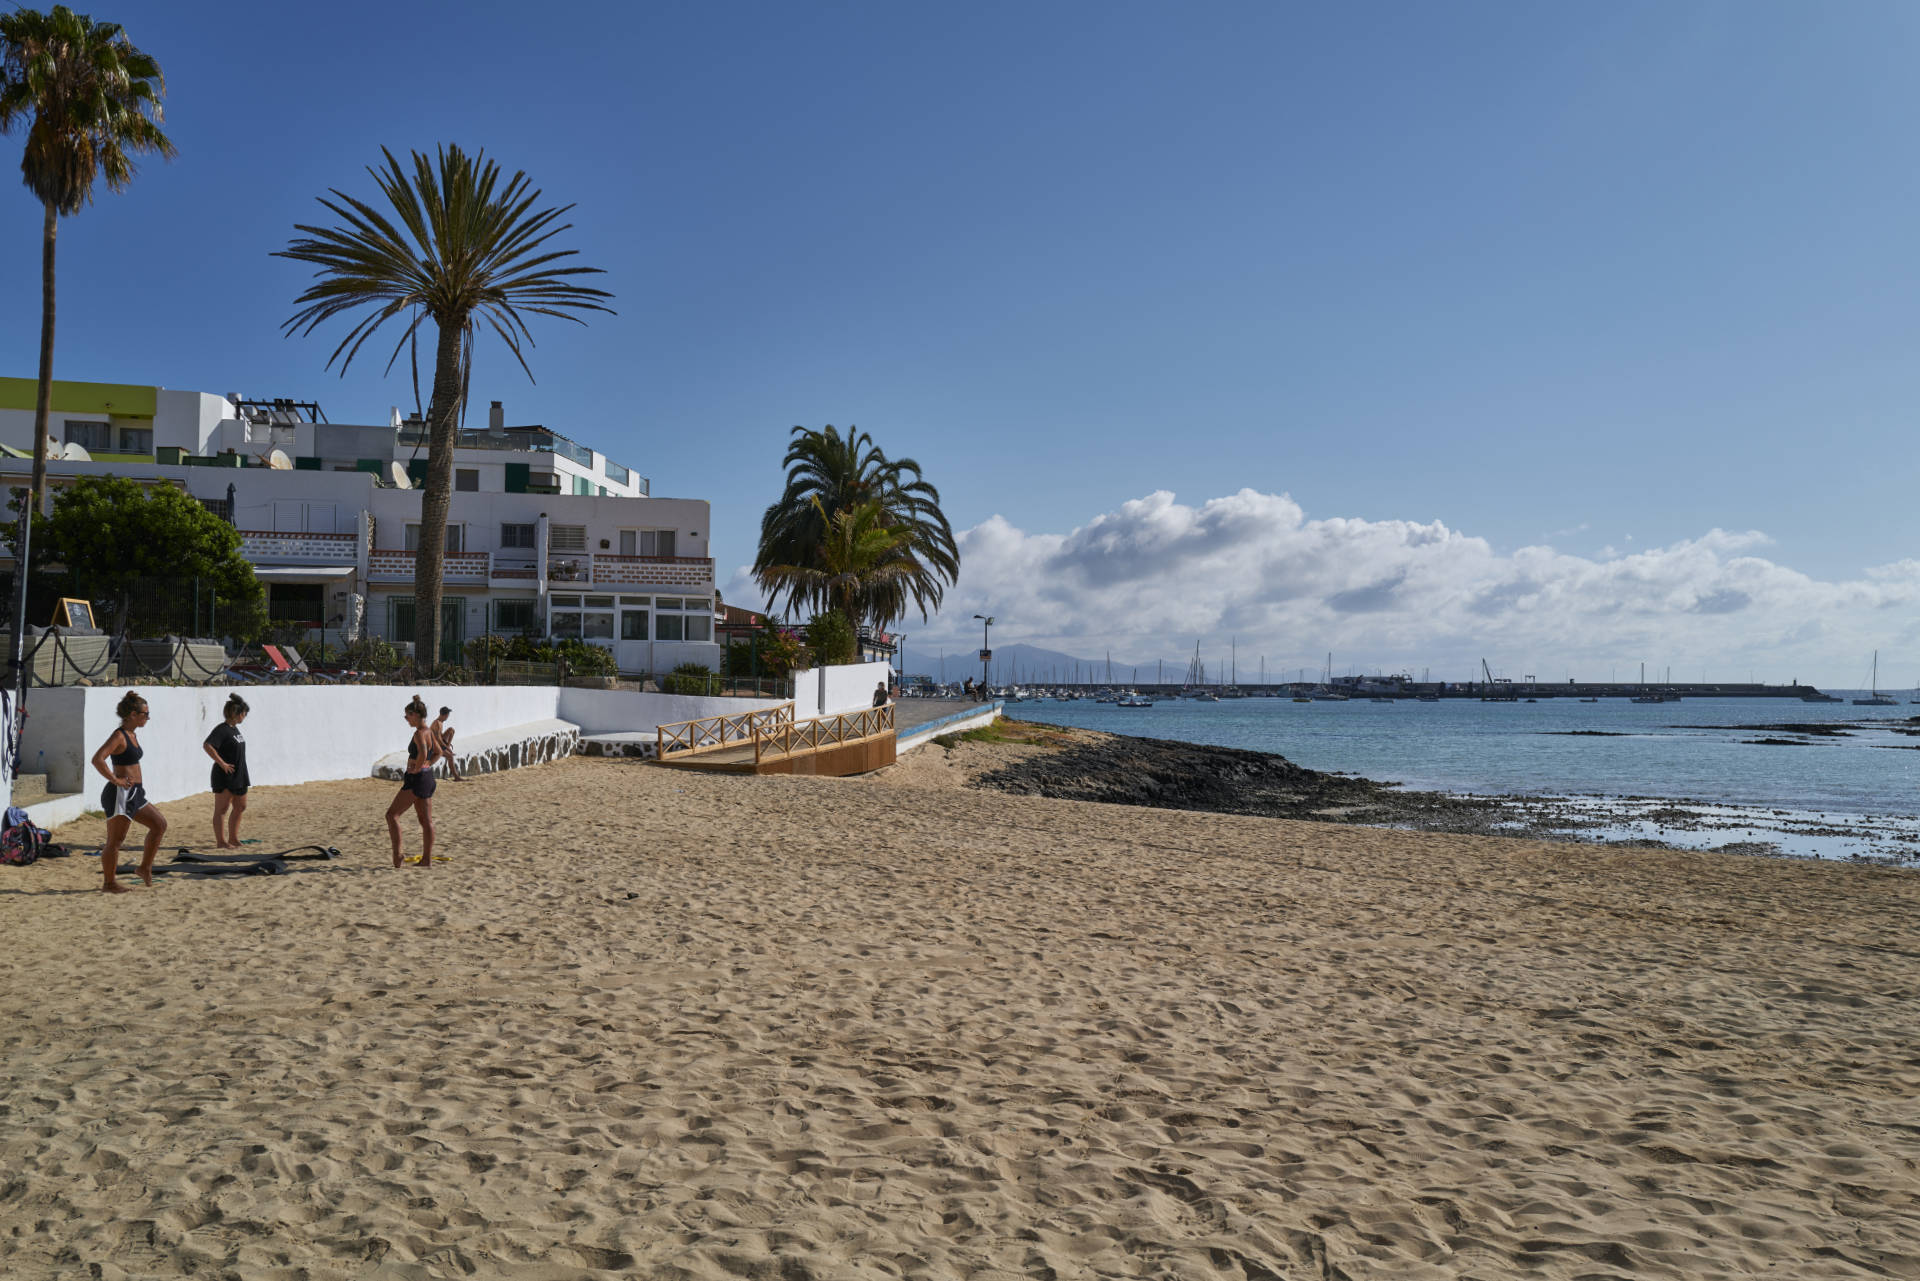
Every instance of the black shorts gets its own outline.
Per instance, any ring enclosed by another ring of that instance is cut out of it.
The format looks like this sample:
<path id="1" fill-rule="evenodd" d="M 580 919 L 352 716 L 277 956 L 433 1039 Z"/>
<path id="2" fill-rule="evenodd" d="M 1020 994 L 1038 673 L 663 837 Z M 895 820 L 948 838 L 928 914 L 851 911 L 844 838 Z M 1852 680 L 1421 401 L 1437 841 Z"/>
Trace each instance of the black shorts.
<path id="1" fill-rule="evenodd" d="M 434 794 L 437 785 L 437 781 L 431 770 L 404 774 L 401 791 L 412 791 L 419 799 L 430 799 Z"/>
<path id="2" fill-rule="evenodd" d="M 211 775 L 210 790 L 217 793 L 224 792 L 234 796 L 244 796 L 250 788 L 250 780 L 244 772 L 229 773 L 216 765 L 212 768 Z"/>
<path id="3" fill-rule="evenodd" d="M 147 806 L 148 802 L 141 783 L 124 788 L 110 780 L 105 786 L 101 795 L 101 807 L 108 820 L 122 817 L 131 819 Z"/>

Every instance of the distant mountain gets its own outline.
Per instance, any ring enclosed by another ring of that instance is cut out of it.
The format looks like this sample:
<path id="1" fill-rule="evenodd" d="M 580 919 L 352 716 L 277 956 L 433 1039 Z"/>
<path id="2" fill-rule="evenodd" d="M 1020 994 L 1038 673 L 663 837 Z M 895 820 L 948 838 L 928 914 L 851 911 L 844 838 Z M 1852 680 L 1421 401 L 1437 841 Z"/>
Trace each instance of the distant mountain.
<path id="1" fill-rule="evenodd" d="M 1016 679 L 1025 682 L 1073 681 L 1077 662 L 1081 681 L 1106 682 L 1106 657 L 1091 659 L 1022 643 L 1003 645 L 993 645 L 992 679 L 996 684 Z M 1156 661 L 1124 662 L 1117 656 L 1112 663 L 1112 680 L 1117 684 L 1133 684 L 1137 666 L 1139 682 L 1154 682 L 1157 670 L 1164 670 L 1166 680 L 1179 680 L 1185 673 L 1187 660 L 1166 660 L 1156 668 Z M 981 670 L 976 648 L 962 651 L 948 650 L 945 659 L 945 680 L 957 682 L 969 677 L 978 678 Z M 941 678 L 942 673 L 939 653 L 928 655 L 908 642 L 907 672 Z"/>

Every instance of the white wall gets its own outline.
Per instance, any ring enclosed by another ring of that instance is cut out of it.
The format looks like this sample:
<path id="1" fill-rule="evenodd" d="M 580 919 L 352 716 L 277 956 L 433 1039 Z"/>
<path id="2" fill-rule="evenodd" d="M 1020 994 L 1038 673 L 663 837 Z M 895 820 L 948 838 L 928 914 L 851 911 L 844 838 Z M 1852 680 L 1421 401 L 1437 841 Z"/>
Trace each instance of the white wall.
<path id="1" fill-rule="evenodd" d="M 244 724 L 250 777 L 255 785 L 284 785 L 318 780 L 369 777 L 375 760 L 405 746 L 410 732 L 402 710 L 415 691 L 396 686 L 294 686 L 271 688 L 142 688 L 153 718 L 139 736 L 145 753 L 140 766 L 148 796 L 157 803 L 208 790 L 211 762 L 202 749 L 204 738 L 219 723 L 227 695 L 237 691 L 252 709 Z M 45 749 L 51 791 L 77 790 L 95 797 L 106 782 L 87 762 L 120 722 L 114 709 L 126 688 L 31 690 L 28 700 L 31 734 L 22 772 L 29 772 Z M 435 687 L 418 691 L 434 713 L 442 703 L 454 708 L 453 722 L 464 737 L 554 717 L 558 691 L 551 687 Z M 56 757 L 63 768 L 54 774 Z"/>
<path id="2" fill-rule="evenodd" d="M 660 724 L 671 724 L 711 716 L 738 713 L 782 705 L 786 699 L 724 698 L 568 688 L 559 691 L 558 718 L 580 725 L 582 734 L 629 732 L 652 733 Z"/>
<path id="3" fill-rule="evenodd" d="M 410 733 L 402 713 L 414 691 L 402 686 L 294 686 L 262 688 L 142 688 L 153 718 L 140 737 L 145 754 L 141 765 L 148 796 L 157 803 L 208 790 L 211 763 L 201 745 L 218 722 L 228 694 L 238 692 L 252 707 L 244 726 L 251 779 L 256 785 L 286 785 L 318 780 L 368 777 L 377 759 L 405 748 Z M 447 704 L 462 738 L 556 717 L 578 725 L 583 733 L 651 733 L 661 724 L 777 706 L 783 699 L 714 698 L 550 687 L 467 687 L 427 687 L 417 691 L 433 713 Z M 47 772 L 50 793 L 79 792 L 96 798 L 105 782 L 87 762 L 119 723 L 115 709 L 125 687 L 32 689 L 20 773 Z"/>
<path id="4" fill-rule="evenodd" d="M 870 708 L 876 686 L 889 678 L 889 666 L 879 663 L 858 663 L 795 671 L 794 678 L 796 717 L 803 719 L 810 716 L 831 715 Z"/>

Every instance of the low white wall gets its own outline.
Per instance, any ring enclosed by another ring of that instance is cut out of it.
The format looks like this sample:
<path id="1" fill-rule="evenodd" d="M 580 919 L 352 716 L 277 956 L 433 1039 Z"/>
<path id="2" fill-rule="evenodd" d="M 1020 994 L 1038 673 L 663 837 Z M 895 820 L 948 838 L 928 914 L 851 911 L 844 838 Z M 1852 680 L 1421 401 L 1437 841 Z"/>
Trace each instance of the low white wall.
<path id="1" fill-rule="evenodd" d="M 794 672 L 796 717 L 802 719 L 813 716 L 833 715 L 871 707 L 876 685 L 889 680 L 890 666 L 880 663 L 857 663 L 802 670 Z"/>
<path id="2" fill-rule="evenodd" d="M 91 749 L 82 747 L 81 712 L 87 690 L 79 686 L 28 690 L 25 706 L 27 712 L 17 774 L 47 774 L 47 791 L 58 794 L 80 790 L 91 773 L 85 766 Z"/>
<path id="3" fill-rule="evenodd" d="M 631 732 L 651 733 L 660 725 L 778 706 L 789 700 L 781 699 L 731 698 L 643 693 L 630 691 L 565 688 L 559 691 L 557 717 L 578 725 L 583 734 Z"/>
<path id="4" fill-rule="evenodd" d="M 415 691 L 401 686 L 301 685 L 268 687 L 136 687 L 149 704 L 152 720 L 141 734 L 143 781 L 150 799 L 158 803 L 208 790 L 211 764 L 201 744 L 219 720 L 228 694 L 238 692 L 252 709 L 244 724 L 250 777 L 255 785 L 291 785 L 315 780 L 370 777 L 378 759 L 405 748 L 409 733 L 402 711 Z M 442 704 L 452 708 L 458 746 L 495 731 L 556 718 L 579 726 L 582 733 L 652 733 L 659 725 L 780 705 L 785 699 L 724 698 L 534 686 L 420 688 L 432 716 Z M 104 782 L 88 761 L 119 723 L 115 708 L 127 687 L 33 689 L 19 773 L 47 772 L 50 793 L 78 792 L 86 807 L 94 806 Z"/>
<path id="5" fill-rule="evenodd" d="M 252 710 L 244 724 L 250 777 L 254 785 L 286 785 L 318 780 L 369 777 L 375 760 L 406 745 L 409 730 L 402 713 L 413 692 L 403 686 L 301 686 L 238 689 Z M 149 798 L 157 802 L 208 791 L 211 762 L 202 749 L 203 739 L 219 721 L 230 687 L 159 687 L 139 689 L 152 711 L 150 723 L 139 735 L 143 748 L 142 777 Z M 81 774 L 53 774 L 53 752 L 48 752 L 49 789 L 97 797 L 105 782 L 86 762 L 119 724 L 115 709 L 126 688 L 35 690 L 29 695 L 30 727 L 60 745 L 63 763 L 76 756 Z M 556 717 L 557 690 L 551 687 L 429 687 L 418 691 L 433 715 L 443 703 L 453 708 L 452 724 L 465 736 Z M 37 747 L 25 755 L 29 767 L 36 759 Z"/>

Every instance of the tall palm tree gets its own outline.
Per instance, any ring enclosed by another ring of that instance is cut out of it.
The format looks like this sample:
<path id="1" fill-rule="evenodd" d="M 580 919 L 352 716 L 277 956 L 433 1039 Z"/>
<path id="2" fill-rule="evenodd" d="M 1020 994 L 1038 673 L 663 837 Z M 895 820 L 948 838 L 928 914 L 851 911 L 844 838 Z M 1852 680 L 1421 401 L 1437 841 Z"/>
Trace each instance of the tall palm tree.
<path id="1" fill-rule="evenodd" d="M 803 608 L 837 607 L 825 579 L 794 575 L 794 568 L 827 569 L 821 558 L 834 520 L 868 503 L 877 504 L 877 524 L 905 530 L 907 537 L 887 549 L 885 561 L 894 571 L 869 577 L 848 612 L 853 621 L 884 626 L 918 607 L 924 617 L 940 603 L 945 587 L 956 581 L 959 568 L 957 545 L 934 486 L 923 479 L 919 464 L 911 458 L 889 460 L 868 433 L 852 428 L 843 436 L 830 424 L 820 431 L 794 426 L 783 465 L 788 468 L 785 490 L 764 514 L 754 573 L 757 583 L 769 593 L 769 610 Z"/>
<path id="2" fill-rule="evenodd" d="M 440 598 L 455 443 L 468 392 L 477 322 L 484 321 L 503 341 L 532 381 L 521 344 L 534 345 L 523 312 L 586 323 L 578 311 L 608 312 L 609 292 L 574 282 L 573 277 L 601 272 L 599 268 L 554 265 L 577 251 L 547 248 L 549 240 L 572 225 L 558 222 L 574 206 L 534 209 L 542 195 L 521 171 L 503 181 L 498 163 L 448 144 L 431 156 L 413 151 L 411 172 L 384 147 L 385 167 L 368 168 L 390 212 L 336 190 L 319 202 L 344 225 L 333 227 L 295 225 L 303 234 L 274 256 L 312 263 L 317 280 L 295 300 L 299 308 L 283 329 L 308 335 L 326 320 L 367 307 L 327 360 L 343 374 L 359 350 L 387 321 L 398 319 L 401 333 L 386 366 L 389 372 L 403 348 L 414 351 L 419 326 L 430 318 L 438 330 L 428 415 L 429 449 L 415 576 L 415 662 L 430 670 L 439 652 L 441 625 Z"/>
<path id="3" fill-rule="evenodd" d="M 756 572 L 762 584 L 772 590 L 809 594 L 843 614 L 855 628 L 866 622 L 882 624 L 888 620 L 873 613 L 874 603 L 883 598 L 886 590 L 921 571 L 910 550 L 916 534 L 909 526 L 890 523 L 881 503 L 872 499 L 829 516 L 819 496 L 809 500 L 824 531 L 808 563 L 769 565 Z"/>
<path id="4" fill-rule="evenodd" d="M 31 491 L 33 509 L 44 511 L 55 317 L 55 258 L 58 218 L 76 214 L 92 200 L 95 179 L 104 176 L 111 191 L 125 191 L 134 173 L 133 155 L 152 152 L 171 159 L 177 150 L 159 127 L 163 119 L 164 78 L 156 59 L 134 46 L 119 24 L 98 22 L 58 4 L 45 13 L 22 8 L 0 15 L 0 132 L 11 132 L 18 124 L 29 121 L 21 166 L 24 183 L 43 207 L 42 318 Z"/>

